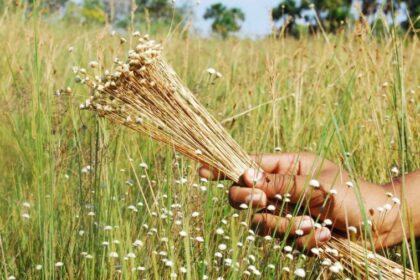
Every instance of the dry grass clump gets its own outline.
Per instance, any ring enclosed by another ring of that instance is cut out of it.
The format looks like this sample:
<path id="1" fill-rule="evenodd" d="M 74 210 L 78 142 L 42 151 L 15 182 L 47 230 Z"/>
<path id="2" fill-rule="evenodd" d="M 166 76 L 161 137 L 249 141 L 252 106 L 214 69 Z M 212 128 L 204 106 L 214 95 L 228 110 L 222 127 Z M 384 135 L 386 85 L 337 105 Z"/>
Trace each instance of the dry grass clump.
<path id="1" fill-rule="evenodd" d="M 184 86 L 180 79 L 170 65 L 163 59 L 161 45 L 145 36 L 141 37 L 137 34 L 139 43 L 134 50 L 128 51 L 128 62 L 115 60 L 117 67 L 113 73 L 107 70 L 103 71 L 103 76 L 90 76 L 85 69 L 74 69 L 77 74 L 77 80 L 91 88 L 92 95 L 80 105 L 81 109 L 87 109 L 95 111 L 100 116 L 149 136 L 158 141 L 168 145 L 178 152 L 194 160 L 217 169 L 236 182 L 247 168 L 257 166 L 215 118 L 200 103 L 188 88 Z M 405 269 L 400 265 L 374 253 L 355 243 L 341 237 L 335 236 L 327 245 L 317 249 L 317 254 L 323 265 L 328 266 L 330 271 L 344 277 L 344 270 L 352 274 L 375 279 L 390 279 L 404 275 L 409 278 L 415 278 L 414 272 Z M 93 68 L 98 68 L 99 64 L 93 61 L 88 64 Z"/>

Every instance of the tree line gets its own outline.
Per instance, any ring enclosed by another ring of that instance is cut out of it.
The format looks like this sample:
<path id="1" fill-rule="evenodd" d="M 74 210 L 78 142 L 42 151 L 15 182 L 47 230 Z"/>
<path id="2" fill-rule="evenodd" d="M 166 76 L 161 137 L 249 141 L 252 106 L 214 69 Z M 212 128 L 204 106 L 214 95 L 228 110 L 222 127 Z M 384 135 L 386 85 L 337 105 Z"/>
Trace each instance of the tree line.
<path id="1" fill-rule="evenodd" d="M 392 26 L 405 33 L 420 34 L 420 0 L 407 0 L 403 1 L 393 0 L 283 0 L 271 9 L 271 18 L 275 27 L 272 32 L 278 36 L 301 36 L 307 34 L 315 34 L 320 32 L 335 33 L 341 32 L 360 24 L 369 27 L 375 32 L 384 32 Z M 194 4 L 176 5 L 174 0 L 88 0 L 80 1 L 58 0 L 29 0 L 15 1 L 9 0 L 16 6 L 23 6 L 28 9 L 39 8 L 46 14 L 58 14 L 63 20 L 79 22 L 83 24 L 112 24 L 125 29 L 133 17 L 138 24 L 149 24 L 152 29 L 182 23 L 192 12 Z M 221 3 L 217 3 L 208 7 L 203 15 L 204 19 L 212 21 L 211 26 L 213 33 L 225 39 L 233 33 L 238 32 L 246 16 L 240 8 L 230 8 Z M 4 9 L 6 1 L 0 1 L 0 9 Z"/>
<path id="2" fill-rule="evenodd" d="M 354 23 L 361 23 L 366 26 L 370 26 L 375 31 L 380 32 L 393 26 L 403 31 L 407 31 L 414 34 L 418 32 L 420 28 L 420 0 L 395 1 L 391 0 L 365 0 L 361 1 L 343 0 L 315 0 L 311 1 L 305 0 L 298 1 L 292 0 L 285 0 L 272 9 L 272 17 L 274 21 L 282 21 L 282 26 L 280 30 L 290 35 L 298 36 L 303 32 L 316 33 L 322 30 L 331 33 L 336 33 L 354 25 Z"/>

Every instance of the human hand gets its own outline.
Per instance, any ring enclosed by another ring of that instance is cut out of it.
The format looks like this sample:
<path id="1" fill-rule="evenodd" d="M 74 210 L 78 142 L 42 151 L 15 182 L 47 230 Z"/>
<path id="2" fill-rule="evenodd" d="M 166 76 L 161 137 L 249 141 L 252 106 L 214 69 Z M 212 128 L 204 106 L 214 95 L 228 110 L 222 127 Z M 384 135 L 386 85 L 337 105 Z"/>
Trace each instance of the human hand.
<path id="1" fill-rule="evenodd" d="M 254 214 L 251 225 L 260 235 L 295 236 L 298 247 L 307 249 L 324 244 L 331 238 L 331 232 L 328 227 L 344 234 L 359 233 L 363 227 L 364 214 L 372 227 L 373 247 L 377 249 L 398 243 L 402 240 L 401 227 L 399 221 L 399 207 L 394 206 L 400 201 L 395 198 L 390 185 L 384 186 L 369 183 L 361 179 L 357 180 L 358 189 L 346 171 L 330 161 L 308 153 L 296 154 L 291 153 L 287 154 L 269 154 L 252 158 L 263 170 L 248 169 L 243 175 L 239 184 L 234 184 L 229 191 L 229 200 L 231 205 L 236 208 L 241 209 L 244 204 L 257 208 L 279 209 L 283 200 L 289 200 L 287 203 L 306 211 L 310 216 L 297 216 L 290 218 L 279 216 L 272 210 Z M 210 178 L 216 178 L 224 175 L 205 167 L 201 167 L 199 172 L 202 177 Z M 386 195 L 386 191 L 392 193 L 392 197 Z M 315 223 L 313 219 L 320 222 Z M 368 242 L 367 247 L 371 247 Z"/>

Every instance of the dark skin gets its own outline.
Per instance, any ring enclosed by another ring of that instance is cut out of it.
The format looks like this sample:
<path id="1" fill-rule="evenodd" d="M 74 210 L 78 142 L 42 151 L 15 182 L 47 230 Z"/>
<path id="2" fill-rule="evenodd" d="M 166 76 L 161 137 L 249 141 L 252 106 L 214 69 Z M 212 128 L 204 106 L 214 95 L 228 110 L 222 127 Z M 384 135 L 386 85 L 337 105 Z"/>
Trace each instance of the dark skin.
<path id="1" fill-rule="evenodd" d="M 257 157 L 252 157 L 259 165 L 262 170 L 248 169 L 243 175 L 239 184 L 233 184 L 229 191 L 229 200 L 232 207 L 239 209 L 241 204 L 251 205 L 254 209 L 260 209 L 274 204 L 280 194 L 283 198 L 288 195 L 291 204 L 299 204 L 308 210 L 309 215 L 295 217 L 290 219 L 268 211 L 254 214 L 251 225 L 261 236 L 270 235 L 283 236 L 287 231 L 290 236 L 295 236 L 297 246 L 303 249 L 309 249 L 326 243 L 331 237 L 331 229 L 344 236 L 349 233 L 350 228 L 356 229 L 359 236 L 362 228 L 363 220 L 361 205 L 365 210 L 366 215 L 372 226 L 373 245 L 369 242 L 366 246 L 376 249 L 388 247 L 402 242 L 408 234 L 408 229 L 404 224 L 401 217 L 402 187 L 401 178 L 396 178 L 390 183 L 383 185 L 370 183 L 360 178 L 357 181 L 360 193 L 356 187 L 356 183 L 351 180 L 347 172 L 329 160 L 325 160 L 315 155 L 307 153 L 296 154 L 292 153 L 268 154 Z M 405 175 L 405 202 L 411 212 L 411 217 L 420 216 L 420 192 L 416 190 L 420 185 L 420 170 Z M 204 166 L 199 169 L 200 176 L 210 179 L 223 178 L 223 174 Z M 332 225 L 314 228 L 314 218 L 320 222 L 328 219 L 332 220 Z M 420 236 L 420 219 L 414 219 L 409 223 L 413 223 L 415 236 Z"/>

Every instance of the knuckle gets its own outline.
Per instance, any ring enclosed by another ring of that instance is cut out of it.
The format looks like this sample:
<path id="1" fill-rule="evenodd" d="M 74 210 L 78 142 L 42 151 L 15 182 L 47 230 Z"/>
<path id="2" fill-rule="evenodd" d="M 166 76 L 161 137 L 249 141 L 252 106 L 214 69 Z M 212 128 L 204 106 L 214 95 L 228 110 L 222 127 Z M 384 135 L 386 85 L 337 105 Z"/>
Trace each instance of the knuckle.
<path id="1" fill-rule="evenodd" d="M 267 182 L 267 186 L 266 191 L 268 196 L 273 197 L 277 194 L 279 193 L 283 193 L 285 178 L 283 175 L 277 174 L 272 176 L 271 176 L 269 181 Z"/>

